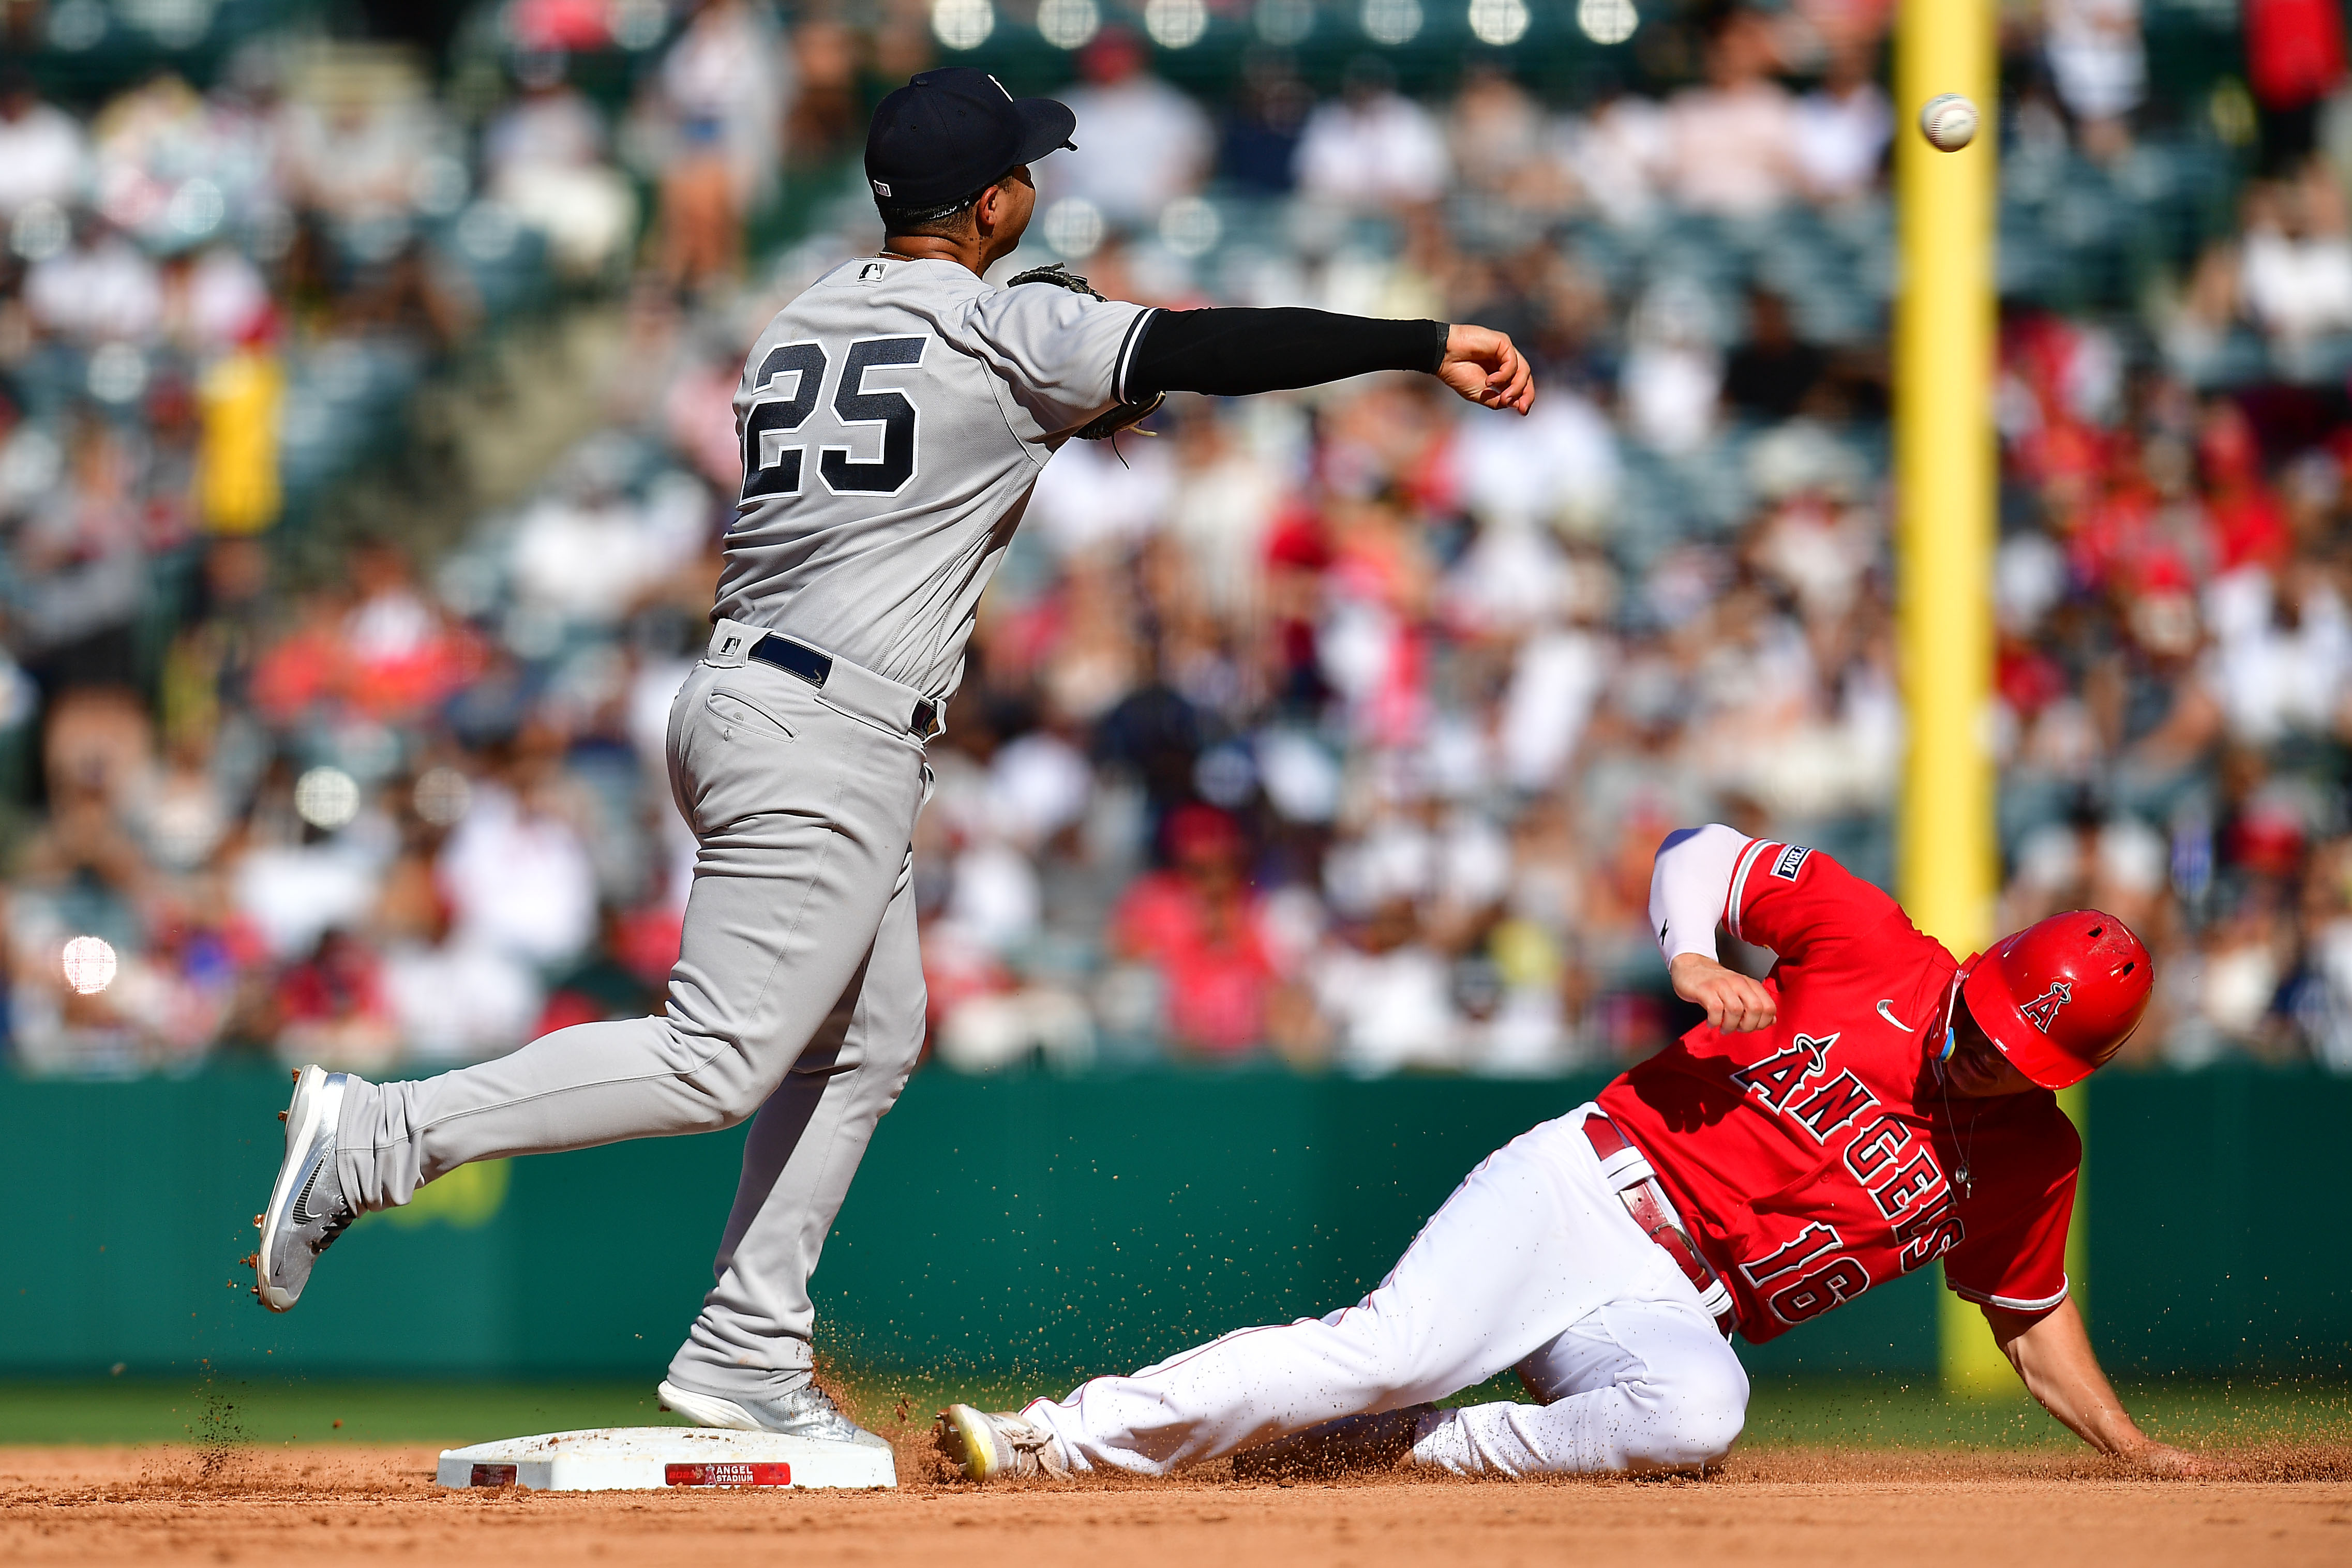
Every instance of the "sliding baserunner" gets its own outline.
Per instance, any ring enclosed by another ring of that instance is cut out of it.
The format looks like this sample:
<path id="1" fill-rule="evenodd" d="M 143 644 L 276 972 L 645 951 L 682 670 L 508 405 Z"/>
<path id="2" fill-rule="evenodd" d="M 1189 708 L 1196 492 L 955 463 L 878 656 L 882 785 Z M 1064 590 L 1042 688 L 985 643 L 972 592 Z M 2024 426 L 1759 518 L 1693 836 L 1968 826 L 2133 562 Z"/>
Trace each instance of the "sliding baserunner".
<path id="1" fill-rule="evenodd" d="M 1506 335 L 1473 326 L 1358 319 L 1304 309 L 1162 310 L 1106 300 L 1056 268 L 992 286 L 981 275 L 1016 248 L 1034 210 L 1029 163 L 1070 142 L 1073 111 L 1048 99 L 1014 99 L 982 71 L 926 71 L 883 100 L 871 125 L 865 166 L 887 237 L 879 254 L 845 263 L 783 308 L 752 346 L 734 404 L 745 473 L 739 514 L 728 535 L 709 651 L 673 701 L 667 747 L 674 795 L 699 842 L 679 954 L 662 1015 L 562 1030 L 499 1060 L 420 1082 L 378 1084 L 312 1067 L 298 1074 L 281 1170 L 263 1218 L 256 1291 L 273 1311 L 293 1307 L 319 1255 L 358 1214 L 408 1202 L 416 1188 L 467 1162 L 752 1124 L 710 1291 L 658 1391 L 667 1406 L 701 1423 L 873 1445 L 812 1383 L 810 1273 L 870 1137 L 919 1057 L 926 1009 L 912 893 L 911 833 L 930 783 L 925 753 L 960 678 L 978 603 L 1047 460 L 1071 437 L 1109 437 L 1176 390 L 1234 396 L 1388 370 L 1427 372 L 1480 405 L 1526 413 L 1535 396 L 1529 370 Z"/>
<path id="2" fill-rule="evenodd" d="M 1761 1343 L 1939 1258 L 1951 1289 L 1978 1305 L 2034 1397 L 2095 1448 L 2163 1469 L 2198 1462 L 2146 1437 L 2116 1399 L 2069 1297 L 2063 1259 L 2081 1144 L 2053 1094 L 2105 1062 L 2135 1028 L 2150 997 L 2151 960 L 2141 941 L 2112 916 L 2083 910 L 2045 919 L 1962 964 L 1915 928 L 1894 901 L 1819 852 L 1716 826 L 1671 834 L 1656 856 L 1649 914 L 1678 995 L 1706 1009 L 1708 1020 L 1572 1112 L 1525 1133 L 1473 1171 L 1371 1295 L 1323 1319 L 1239 1331 L 1129 1376 L 1105 1376 L 1011 1414 L 953 1406 L 940 1418 L 940 1447 L 968 1478 L 1108 1469 L 1156 1475 L 1231 1454 L 1245 1470 L 1397 1463 L 1502 1475 L 1698 1469 L 1722 1458 L 1742 1428 L 1749 1386 L 1729 1336 Z M 1440 1410 L 1432 1402 L 1515 1368 L 1532 1401 Z M 1717 961 L 1717 925 L 1779 957 L 1760 983 Z"/>

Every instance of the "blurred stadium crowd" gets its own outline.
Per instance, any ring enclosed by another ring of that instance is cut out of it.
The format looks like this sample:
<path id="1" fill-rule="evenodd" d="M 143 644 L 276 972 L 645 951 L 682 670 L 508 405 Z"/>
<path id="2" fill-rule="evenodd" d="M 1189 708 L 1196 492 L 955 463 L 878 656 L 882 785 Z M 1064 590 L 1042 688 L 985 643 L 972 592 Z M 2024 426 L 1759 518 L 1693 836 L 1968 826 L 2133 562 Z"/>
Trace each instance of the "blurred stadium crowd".
<path id="1" fill-rule="evenodd" d="M 1090 0 L 772 8 L 756 0 L 508 0 L 390 43 L 340 13 L 249 0 L 16 0 L 0 8 L 0 784 L 7 797 L 7 1053 L 35 1072 L 170 1071 L 238 1051 L 377 1070 L 480 1059 L 562 1024 L 657 1007 L 688 879 L 660 752 L 668 698 L 698 645 L 740 464 L 729 410 L 744 344 L 798 287 L 880 239 L 854 164 L 867 103 L 926 63 L 971 60 L 1073 103 L 1080 149 L 1041 164 L 1041 222 L 1013 267 L 1065 258 L 1115 297 L 1475 319 L 1510 330 L 1539 365 L 1541 403 L 1527 422 L 1480 414 L 1406 379 L 1163 411 L 1143 434 L 1058 455 L 985 604 L 917 848 L 936 1054 L 956 1068 L 1265 1058 L 1348 1071 L 1536 1073 L 1631 1060 L 1685 1026 L 1645 929 L 1650 853 L 1669 827 L 1712 819 L 1818 844 L 1885 882 L 1902 731 L 1891 643 L 1885 323 L 1893 273 L 1885 5 L 1859 0 L 1677 9 L 1619 0 L 1150 2 L 1132 14 Z M 2128 918 L 2160 954 L 2158 1009 L 2128 1051 L 2142 1064 L 2314 1057 L 2352 1071 L 2351 618 L 2351 111 L 2336 4 L 2050 0 L 2004 13 L 1998 705 L 2005 927 L 2084 901 Z"/>

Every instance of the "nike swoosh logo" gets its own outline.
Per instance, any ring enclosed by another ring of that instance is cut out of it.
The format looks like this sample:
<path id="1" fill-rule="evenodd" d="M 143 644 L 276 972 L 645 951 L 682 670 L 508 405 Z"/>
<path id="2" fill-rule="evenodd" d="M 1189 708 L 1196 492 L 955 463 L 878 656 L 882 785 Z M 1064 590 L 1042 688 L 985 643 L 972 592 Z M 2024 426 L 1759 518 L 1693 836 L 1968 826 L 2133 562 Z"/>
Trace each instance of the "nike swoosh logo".
<path id="1" fill-rule="evenodd" d="M 289 1217 L 297 1226 L 310 1224 L 331 1217 L 330 1213 L 313 1209 L 312 1205 L 320 1180 L 325 1167 L 325 1161 L 319 1158 L 306 1174 L 304 1182 L 290 1207 Z"/>
<path id="2" fill-rule="evenodd" d="M 1876 1010 L 1881 1017 L 1899 1030 L 1908 1032 L 1916 1032 L 1913 1026 L 1903 1025 L 1893 1014 L 1890 1009 L 1891 999 L 1881 999 L 1876 1005 Z"/>

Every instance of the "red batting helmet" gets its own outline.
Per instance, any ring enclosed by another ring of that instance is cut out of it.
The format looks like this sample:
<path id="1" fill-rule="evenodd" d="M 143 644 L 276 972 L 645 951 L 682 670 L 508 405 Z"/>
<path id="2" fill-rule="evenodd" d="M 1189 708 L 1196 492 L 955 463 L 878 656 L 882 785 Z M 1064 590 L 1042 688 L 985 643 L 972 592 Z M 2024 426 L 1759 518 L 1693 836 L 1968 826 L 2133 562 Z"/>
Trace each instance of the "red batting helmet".
<path id="1" fill-rule="evenodd" d="M 2153 981 L 2153 963 L 2145 946 L 2120 920 L 2098 911 L 2073 911 L 2053 915 L 2009 936 L 1965 967 L 1962 992 L 1974 1020 L 2008 1060 L 2034 1083 L 2054 1090 L 2071 1086 L 2107 1061 L 2133 1031 L 2148 1004 Z"/>

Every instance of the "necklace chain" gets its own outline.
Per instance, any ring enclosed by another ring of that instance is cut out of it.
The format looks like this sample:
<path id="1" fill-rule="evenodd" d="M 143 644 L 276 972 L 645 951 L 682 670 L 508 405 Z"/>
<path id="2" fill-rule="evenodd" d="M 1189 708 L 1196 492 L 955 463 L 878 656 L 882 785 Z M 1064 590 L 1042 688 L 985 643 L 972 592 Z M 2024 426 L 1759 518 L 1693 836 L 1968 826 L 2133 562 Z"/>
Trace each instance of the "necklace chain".
<path id="1" fill-rule="evenodd" d="M 1963 1197 L 1972 1198 L 1971 1161 L 1974 1134 L 1976 1130 L 1979 1107 L 1971 1101 L 1971 1113 L 1964 1142 L 1951 1106 L 1948 1092 L 1948 1080 L 1945 1062 L 1937 1061 L 1933 1065 L 1948 1123 L 1957 1142 L 1960 1144 L 1959 1159 L 1952 1178 L 1961 1190 Z"/>

